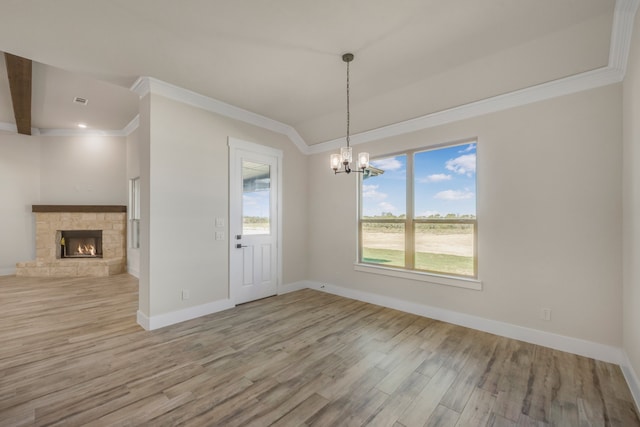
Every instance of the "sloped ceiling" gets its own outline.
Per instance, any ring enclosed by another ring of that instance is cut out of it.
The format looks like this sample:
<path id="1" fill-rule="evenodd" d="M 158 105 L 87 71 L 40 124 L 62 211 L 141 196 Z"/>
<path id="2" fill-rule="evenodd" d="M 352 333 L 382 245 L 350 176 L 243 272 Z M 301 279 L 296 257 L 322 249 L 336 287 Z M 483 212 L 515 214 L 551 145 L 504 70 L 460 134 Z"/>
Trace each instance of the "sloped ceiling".
<path id="1" fill-rule="evenodd" d="M 312 145 L 340 137 L 345 133 L 345 66 L 341 59 L 342 52 L 354 52 L 355 59 L 351 66 L 352 133 L 361 132 L 606 66 L 609 60 L 615 0 L 396 0 L 253 0 L 185 1 L 153 0 L 90 2 L 80 0 L 28 1 L 11 0 L 0 5 L 0 50 L 34 60 L 33 126 L 46 129 L 73 128 L 80 120 L 97 129 L 122 129 L 137 114 L 137 98 L 129 89 L 139 76 L 149 76 L 282 122 L 296 129 L 306 144 Z M 0 67 L 0 122 L 13 122 L 4 66 Z M 90 99 L 86 108 L 71 103 L 75 95 Z"/>

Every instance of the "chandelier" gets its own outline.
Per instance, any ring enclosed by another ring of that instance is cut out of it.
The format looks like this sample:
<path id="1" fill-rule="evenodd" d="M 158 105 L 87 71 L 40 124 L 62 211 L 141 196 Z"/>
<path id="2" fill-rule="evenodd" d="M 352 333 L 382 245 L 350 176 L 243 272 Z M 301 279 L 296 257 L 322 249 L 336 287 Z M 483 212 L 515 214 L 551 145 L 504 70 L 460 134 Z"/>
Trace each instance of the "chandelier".
<path id="1" fill-rule="evenodd" d="M 369 165 L 369 154 L 365 152 L 358 153 L 358 168 L 352 169 L 351 167 L 353 154 L 350 145 L 350 101 L 349 96 L 350 92 L 349 67 L 349 63 L 354 59 L 354 55 L 351 53 L 346 53 L 341 57 L 347 66 L 346 93 L 347 116 L 346 125 L 346 147 L 340 147 L 340 153 L 331 154 L 330 160 L 331 166 L 335 174 L 342 173 L 348 173 L 355 172 L 364 173 Z"/>

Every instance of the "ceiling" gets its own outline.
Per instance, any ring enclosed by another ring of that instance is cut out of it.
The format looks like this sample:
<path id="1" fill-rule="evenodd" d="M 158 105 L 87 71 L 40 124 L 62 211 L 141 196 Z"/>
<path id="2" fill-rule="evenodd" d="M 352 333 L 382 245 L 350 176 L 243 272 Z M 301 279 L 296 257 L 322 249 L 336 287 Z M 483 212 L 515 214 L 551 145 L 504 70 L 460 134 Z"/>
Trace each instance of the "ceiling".
<path id="1" fill-rule="evenodd" d="M 351 133 L 367 131 L 464 104 L 606 66 L 608 62 L 615 0 L 327 0 L 182 0 L 116 0 L 97 2 L 78 0 L 4 0 L 0 6 L 0 50 L 33 60 L 33 126 L 42 129 L 74 129 L 80 121 L 94 129 L 121 130 L 137 115 L 137 96 L 129 89 L 139 76 L 149 76 L 293 126 L 309 146 L 345 135 L 345 65 L 340 58 L 343 52 L 354 52 L 355 58 L 351 65 Z M 0 123 L 14 123 L 4 60 L 0 58 Z M 89 99 L 87 107 L 72 102 L 75 96 Z"/>

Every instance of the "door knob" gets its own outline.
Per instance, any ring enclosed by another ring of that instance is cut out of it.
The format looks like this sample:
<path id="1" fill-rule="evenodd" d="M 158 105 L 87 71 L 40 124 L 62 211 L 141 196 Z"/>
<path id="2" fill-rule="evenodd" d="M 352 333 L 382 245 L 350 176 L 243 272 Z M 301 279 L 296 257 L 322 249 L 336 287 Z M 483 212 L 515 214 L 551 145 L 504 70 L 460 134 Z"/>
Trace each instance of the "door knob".
<path id="1" fill-rule="evenodd" d="M 236 248 L 241 249 L 239 248 L 248 247 L 247 245 L 237 244 L 236 243 Z"/>

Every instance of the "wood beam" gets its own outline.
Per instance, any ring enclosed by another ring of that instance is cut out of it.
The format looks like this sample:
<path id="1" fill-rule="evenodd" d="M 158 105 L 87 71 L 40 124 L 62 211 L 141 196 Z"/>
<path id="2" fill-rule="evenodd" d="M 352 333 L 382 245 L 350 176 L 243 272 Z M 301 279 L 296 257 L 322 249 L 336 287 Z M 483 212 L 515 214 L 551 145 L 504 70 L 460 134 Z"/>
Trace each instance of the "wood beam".
<path id="1" fill-rule="evenodd" d="M 32 93 L 32 61 L 28 59 L 16 56 L 5 52 L 5 59 L 14 113 L 18 133 L 26 135 L 31 135 L 31 115 Z"/>

